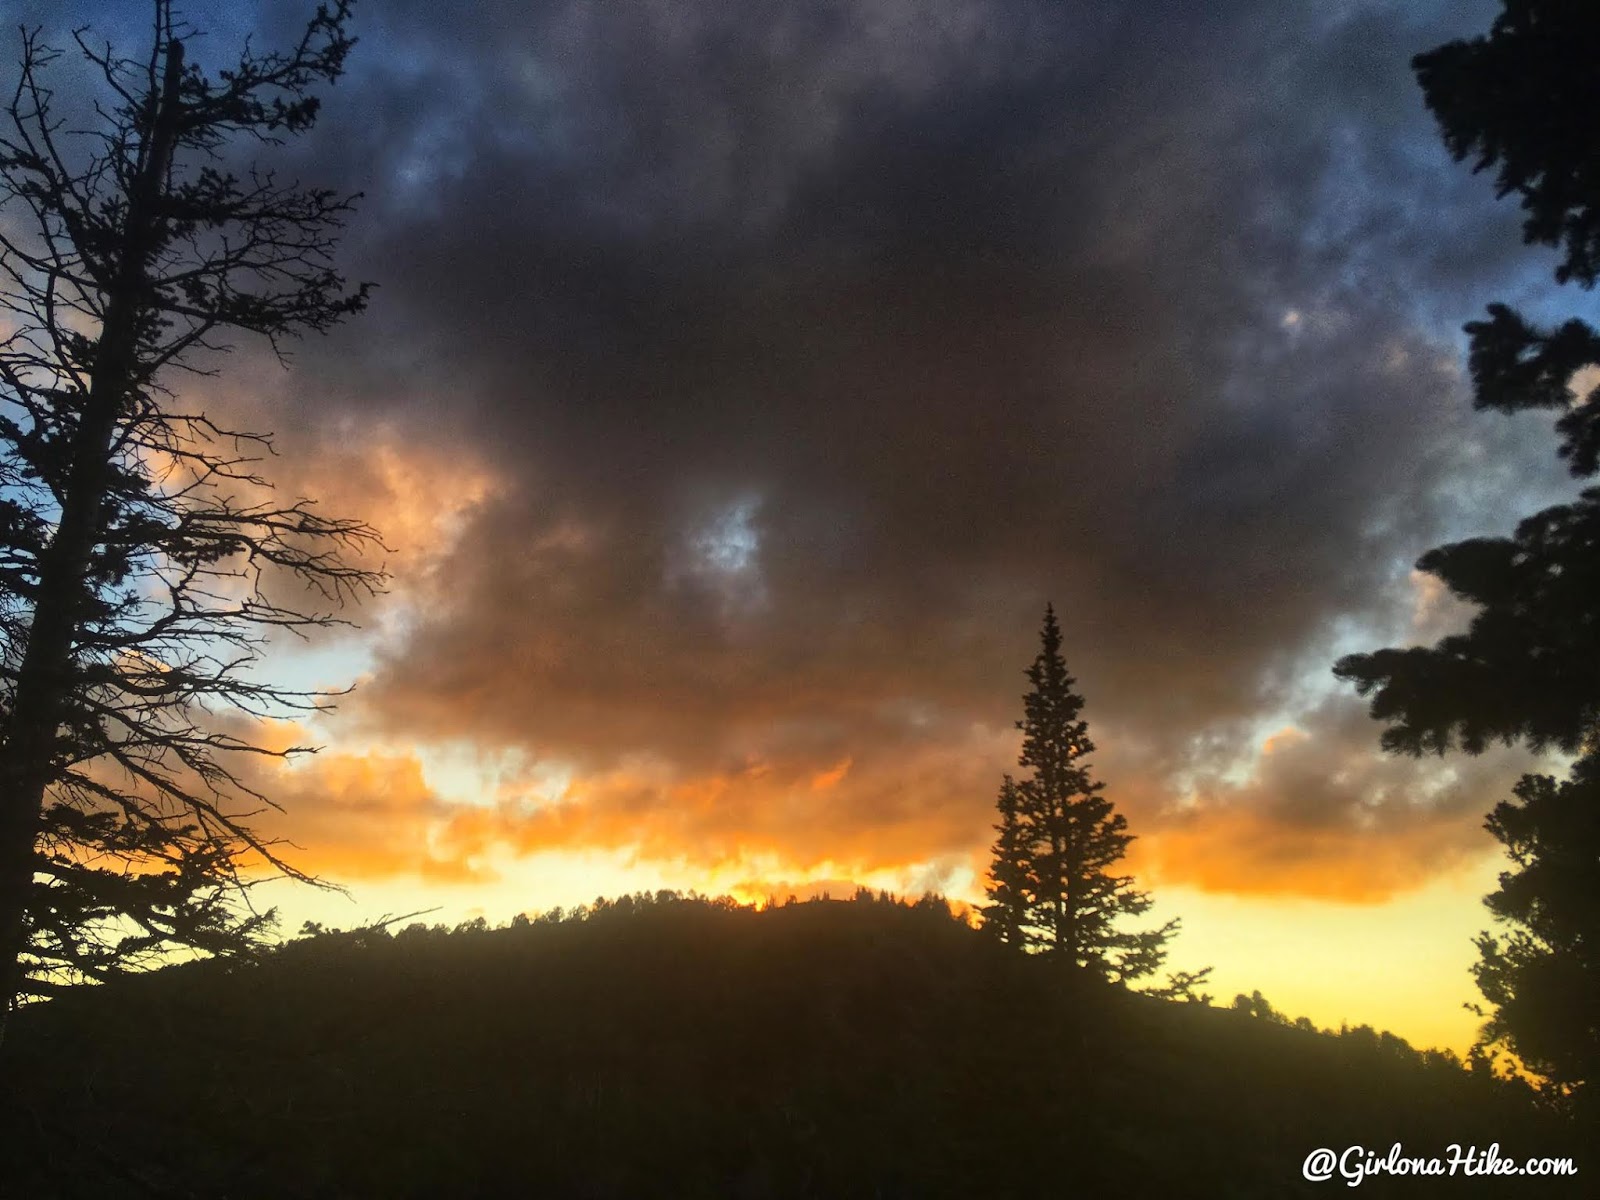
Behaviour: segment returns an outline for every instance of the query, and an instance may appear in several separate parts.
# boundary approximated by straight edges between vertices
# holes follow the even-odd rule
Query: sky
[[[340,926],[420,910],[452,924],[663,886],[757,897],[874,887],[979,900],[1001,773],[1016,769],[1021,701],[1045,603],[1054,604],[1097,750],[1092,767],[1136,837],[1127,864],[1183,928],[1172,965],[1213,965],[1219,996],[1258,989],[1289,1014],[1387,1027],[1421,1045],[1469,1045],[1472,945],[1501,862],[1482,818],[1535,759],[1518,750],[1423,761],[1384,756],[1362,700],[1330,674],[1341,653],[1436,640],[1468,614],[1411,564],[1443,539],[1508,532],[1519,516],[1576,490],[1557,464],[1547,419],[1472,412],[1459,327],[1496,299],[1563,316],[1590,301],[1552,285],[1553,255],[1522,246],[1517,207],[1445,153],[1407,65],[1413,53],[1489,26],[1491,2],[984,0],[556,0],[538,5],[367,0],[356,8],[357,47],[314,132],[274,155],[282,173],[363,195],[338,254],[347,276],[378,285],[366,315],[295,349],[290,370],[242,343],[219,377],[181,385],[214,414],[278,435],[277,484],[384,531],[391,588],[344,629],[274,648],[262,669],[275,679],[355,690],[331,713],[259,736],[324,748],[259,780],[284,808],[258,822],[344,894],[273,885],[289,930],[306,918]],[[309,5],[183,4],[216,61],[243,36],[281,44]],[[24,4],[59,45],[70,21],[136,50],[146,33],[123,6]]]

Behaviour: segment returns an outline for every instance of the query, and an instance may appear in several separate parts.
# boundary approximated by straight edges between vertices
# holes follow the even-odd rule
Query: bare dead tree
[[[381,587],[382,573],[362,564],[379,539],[367,524],[322,516],[309,501],[277,501],[256,466],[271,449],[269,436],[223,429],[179,400],[172,377],[210,374],[232,334],[258,334],[281,356],[285,339],[323,330],[365,307],[367,287],[349,288],[330,260],[337,232],[356,197],[279,182],[269,170],[230,168],[227,153],[243,141],[269,148],[312,127],[319,105],[311,89],[338,78],[350,48],[348,0],[317,9],[296,46],[263,55],[246,46],[233,67],[211,78],[185,57],[195,31],[176,20],[170,0],[154,0],[154,35],[147,55],[129,60],[81,30],[73,38],[105,89],[91,130],[69,128],[46,81],[61,54],[24,29],[16,85],[0,123],[0,785],[0,1020],[16,999],[150,965],[179,946],[219,955],[250,948],[267,920],[247,900],[253,870],[305,878],[248,821],[271,801],[249,782],[248,756],[297,754],[256,744],[241,716],[278,717],[320,709],[330,697],[264,683],[255,667],[268,636],[335,623],[341,604]]]

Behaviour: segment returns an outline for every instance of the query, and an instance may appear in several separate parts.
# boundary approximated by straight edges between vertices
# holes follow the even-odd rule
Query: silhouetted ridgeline
[[[1570,1129],[1530,1105],[1526,1090],[1364,1029],[1335,1037],[1282,1023],[1263,1001],[1234,1010],[1151,1000],[1107,985],[1073,990],[1045,960],[1011,953],[951,917],[942,902],[818,901],[765,910],[662,894],[514,924],[305,937],[248,968],[196,963],[23,1010],[4,1051],[6,1133],[0,1193],[19,1196],[366,1197],[711,1197],[1276,1196],[1349,1194],[1342,1180],[1305,1183],[1301,1163],[1313,1148],[1403,1143],[1408,1153],[1443,1154],[1450,1143],[1499,1144],[1509,1154],[1574,1156],[1577,1179],[1369,1179],[1357,1195],[1583,1195],[1600,1162],[1587,1159]]]

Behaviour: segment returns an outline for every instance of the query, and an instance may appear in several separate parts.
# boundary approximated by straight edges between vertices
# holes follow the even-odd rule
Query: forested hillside
[[[1366,1179],[1361,1195],[1582,1195],[1585,1162],[1572,1129],[1534,1107],[1526,1089],[1364,1028],[1333,1035],[1287,1025],[1262,1002],[1236,1008],[1154,1000],[1110,985],[1072,985],[1042,956],[1018,955],[971,929],[933,899],[912,906],[869,896],[753,909],[663,893],[491,929],[481,925],[306,936],[248,967],[195,963],[23,1009],[4,1053],[12,1153],[4,1157],[4,1195],[256,1197],[627,1196],[1273,1196],[1330,1194],[1346,1181],[1305,1182],[1301,1164],[1314,1148],[1403,1144],[1408,1154],[1445,1155],[1450,1144],[1499,1145],[1508,1156],[1576,1156],[1577,1179]]]

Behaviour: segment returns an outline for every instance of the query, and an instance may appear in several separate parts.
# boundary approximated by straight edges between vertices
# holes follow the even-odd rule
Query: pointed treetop
[[[1046,712],[1057,713],[1065,720],[1074,719],[1083,702],[1082,697],[1075,694],[1076,680],[1068,670],[1062,654],[1062,631],[1051,604],[1047,604],[1040,635],[1041,650],[1024,673],[1034,687],[1025,698],[1027,720],[1017,723],[1019,728],[1028,728],[1028,722],[1047,721]]]
[[[1041,644],[1041,651],[1028,673],[1031,679],[1041,669],[1047,670],[1058,665],[1061,672],[1065,673],[1065,665],[1061,650],[1063,642],[1061,627],[1051,604],[1047,603],[1040,634]]]

